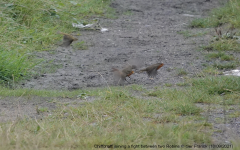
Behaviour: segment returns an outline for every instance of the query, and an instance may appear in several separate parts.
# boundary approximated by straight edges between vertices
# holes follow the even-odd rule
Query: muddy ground
[[[52,73],[44,73],[29,80],[22,83],[22,87],[26,88],[43,89],[77,89],[89,87],[104,87],[108,85],[114,85],[111,67],[122,68],[127,65],[129,61],[138,59],[143,63],[142,68],[151,64],[161,62],[165,64],[158,72],[157,76],[154,80],[150,80],[145,73],[136,73],[132,75],[127,84],[138,84],[150,87],[167,83],[177,83],[183,81],[183,77],[178,74],[181,69],[187,72],[187,76],[192,76],[201,71],[204,63],[208,63],[203,54],[197,50],[200,45],[207,45],[212,37],[213,29],[191,29],[191,33],[208,33],[201,36],[186,38],[178,32],[190,30],[187,23],[196,18],[206,16],[211,9],[221,5],[227,0],[122,0],[120,1],[113,1],[111,5],[117,12],[118,19],[111,19],[101,18],[100,21],[101,26],[109,29],[109,31],[102,33],[98,31],[88,30],[87,31],[81,30],[78,43],[84,40],[89,49],[85,50],[77,50],[72,47],[66,48],[59,47],[55,50],[48,52],[43,52],[36,54],[39,58],[43,58],[49,61],[52,60],[55,66],[62,66]],[[14,120],[18,116],[39,117],[36,107],[47,108],[50,110],[57,108],[57,103],[53,103],[54,100],[59,103],[72,102],[79,102],[79,100],[73,99],[56,99],[37,97],[31,97],[28,99],[20,97],[21,98],[9,98],[1,99],[0,111],[1,111],[0,121]],[[213,135],[215,142],[220,144],[227,143],[236,137],[240,137],[239,129],[240,123],[240,119],[236,118],[228,121],[226,126],[229,130],[226,132],[215,132]],[[216,117],[223,117],[223,112],[221,108],[210,113],[209,122],[214,124],[214,129],[223,131],[222,124],[218,124],[214,121]],[[40,114],[51,115],[51,111],[48,111]],[[207,108],[204,105],[198,107]],[[232,132],[237,134],[233,136]]]
[[[188,23],[195,18],[205,16],[209,10],[219,5],[221,0],[211,0],[207,3],[206,0],[132,0],[114,1],[111,6],[117,10],[118,19],[100,19],[101,26],[109,29],[109,32],[102,33],[98,31],[78,31],[81,35],[78,42],[85,41],[88,46],[88,50],[78,50],[71,48],[64,48],[60,47],[52,52],[37,53],[39,57],[54,61],[55,65],[62,66],[56,72],[43,74],[24,83],[24,87],[38,89],[77,89],[87,87],[100,87],[108,85],[114,85],[113,78],[113,74],[110,68],[115,67],[120,69],[127,65],[129,61],[134,59],[143,61],[142,68],[149,65],[160,62],[166,64],[159,71],[158,75],[154,81],[148,79],[146,73],[135,73],[128,82],[133,84],[150,85],[157,85],[167,83],[174,83],[183,81],[181,76],[177,76],[180,69],[184,70],[191,76],[200,71],[206,61],[201,53],[196,49],[201,45],[206,45],[209,41],[210,35],[199,36],[190,38],[184,38],[183,34],[178,34],[178,32],[189,30]],[[200,30],[193,30],[190,32],[205,32],[211,29],[202,29]]]

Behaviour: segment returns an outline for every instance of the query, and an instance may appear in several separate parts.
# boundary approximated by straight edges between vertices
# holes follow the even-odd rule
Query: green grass
[[[221,51],[219,52],[215,52],[207,53],[206,56],[208,60],[212,60],[216,61],[210,66],[208,66],[202,71],[205,73],[215,75],[221,74],[221,72],[217,71],[219,70],[232,69],[236,68],[239,64],[239,61],[234,56],[226,54],[225,52]],[[217,70],[215,69],[219,69]]]
[[[180,68],[178,69],[177,70],[177,74],[178,76],[182,76],[187,75],[187,71],[185,69],[181,68]]]
[[[80,0],[75,2],[73,1],[61,0],[53,1],[39,0],[41,1],[31,0],[14,0],[10,1],[6,1],[4,5],[0,7],[5,10],[1,17],[2,21],[1,26],[6,30],[1,30],[1,34],[5,34],[5,38],[1,38],[1,43],[5,43],[6,46],[12,46],[8,49],[16,49],[23,51],[28,51],[42,50],[49,49],[49,46],[62,38],[61,35],[56,34],[58,30],[70,33],[77,30],[72,27],[72,23],[83,23],[88,21],[88,17],[99,17],[104,15],[108,8],[108,0],[103,1],[91,0],[86,1]]]
[[[75,99],[79,95],[83,96],[90,95],[99,97],[101,99],[95,101],[72,105],[59,104],[57,109],[51,112],[51,115],[38,120],[32,119],[24,119],[0,124],[0,136],[0,149],[13,149],[17,147],[19,149],[55,149],[59,148],[68,149],[94,149],[94,144],[117,145],[129,146],[139,144],[155,145],[160,143],[164,145],[169,144],[175,144],[179,145],[184,144],[191,145],[196,144],[211,144],[211,134],[213,131],[212,127],[200,113],[208,111],[194,105],[197,103],[210,103],[229,106],[235,105],[239,105],[240,81],[238,77],[221,76],[219,77],[210,77],[190,79],[187,87],[170,88],[158,87],[149,91],[140,86],[134,85],[123,87],[118,87],[100,88],[72,91],[41,91],[30,89],[20,89],[10,90],[5,88],[0,90],[0,96],[20,96],[24,97],[33,96],[42,96],[57,97],[66,97]],[[129,90],[130,89],[146,94],[145,98],[139,99],[134,97]],[[38,109],[39,113],[47,113],[48,109],[44,107]],[[230,117],[239,116],[239,112],[234,112]]]
[[[174,85],[170,83],[166,83],[165,86],[168,87],[172,87]]]
[[[215,41],[204,47],[203,49],[208,50],[214,51],[212,50],[219,51],[234,51],[238,52],[240,51],[239,44],[236,40],[232,39],[228,39],[230,40],[223,40]]]
[[[40,107],[42,108],[37,107],[36,110],[38,114],[46,112],[48,112],[48,108],[46,107]]]
[[[217,33],[215,33],[215,37],[213,41],[208,45],[203,48],[207,50],[226,51],[235,51],[239,52],[240,51],[238,39],[232,38],[232,36],[226,35],[227,31],[232,27],[236,29],[240,29],[240,18],[238,14],[240,13],[240,0],[230,0],[222,7],[214,9],[211,11],[209,17],[205,18],[196,19],[192,21],[189,25],[189,27],[196,28],[201,28],[214,27],[214,28],[219,27],[223,27],[225,28],[221,29],[222,35],[222,37],[218,37]],[[236,36],[238,36],[240,32],[236,32]],[[231,31],[227,33],[230,35]]]
[[[191,31],[187,30],[185,31],[178,31],[177,33],[182,35],[186,38],[194,37],[201,36],[205,35],[207,32],[203,32],[193,33]]]
[[[13,51],[8,51],[0,50],[0,83],[13,83],[18,81],[28,74],[28,71],[32,69],[38,62],[31,62],[31,55],[29,54],[25,54],[17,53]]]
[[[239,8],[240,1],[238,0],[230,0],[222,7],[217,8],[212,10],[210,13],[209,17],[205,18],[196,19],[191,22],[189,26],[192,27],[204,28],[209,27],[216,27],[226,23],[229,23],[235,27],[238,28],[240,27],[240,18],[238,14],[240,13],[240,6]]]
[[[181,143],[192,143],[197,142],[201,143],[204,142],[209,143],[209,138],[206,138],[203,133],[194,134],[194,128],[200,128],[200,125],[191,126],[187,124],[171,125],[165,126],[156,122],[160,119],[150,118],[151,122],[148,123],[143,120],[144,117],[149,116],[160,111],[158,100],[138,100],[130,96],[122,90],[112,93],[108,93],[104,99],[93,103],[85,103],[83,107],[66,108],[63,112],[61,108],[52,116],[39,121],[32,120],[16,122],[10,133],[11,134],[2,146],[9,146],[8,149],[19,144],[25,147],[25,146],[30,147],[34,145],[38,142],[39,148],[46,147],[78,148],[92,148],[94,144],[100,143],[107,144],[129,145],[136,144],[137,141],[143,144],[155,143],[172,143],[180,138],[182,139]],[[171,122],[171,120],[163,117],[160,122]],[[20,140],[15,139],[13,133],[18,134]],[[8,134],[6,130],[2,130],[1,135]],[[64,114],[71,114],[67,118],[63,118]],[[7,128],[9,126],[1,125],[3,129]],[[173,114],[174,118],[179,118]],[[28,137],[23,139],[24,136]]]
[[[221,76],[219,77],[208,77],[204,79],[194,79],[192,82],[192,84],[193,86],[198,88],[199,90],[207,92],[209,94],[215,94],[220,95],[224,93],[238,93],[240,90],[240,78],[236,77],[233,77]]]
[[[145,90],[143,86],[141,85],[133,84],[129,86],[126,88],[136,91],[144,91]]]
[[[239,65],[239,61],[237,57],[236,59],[234,56],[226,54],[224,51],[230,48],[228,44],[225,45],[225,42],[223,42],[217,41],[203,48],[206,50],[210,50],[214,52],[207,53],[206,56],[208,60],[212,60],[216,61],[211,65],[213,67],[211,68],[216,68],[220,70],[229,69],[234,69]],[[210,67],[207,64],[208,68],[204,69],[206,71],[211,71]],[[219,71],[214,71],[210,74],[214,73],[214,74],[218,72]],[[236,46],[238,48],[234,49],[236,48],[230,49],[233,50],[239,49],[236,44]],[[215,51],[213,50],[217,50],[217,52]]]
[[[206,67],[201,71],[203,72],[197,73],[198,78],[199,77],[205,77],[210,75],[215,76],[224,74],[216,68],[212,66],[208,66]]]
[[[220,59],[222,61],[229,61],[234,60],[234,57],[231,55],[227,55],[226,53],[222,52],[216,52],[218,53],[212,52],[214,53],[209,53],[207,54],[207,58],[212,59]]]
[[[203,28],[207,26],[208,20],[203,18],[199,18],[201,19],[194,19],[189,25],[189,27],[194,28]]]
[[[232,69],[236,68],[238,63],[233,62],[221,63],[217,62],[213,64],[213,68],[214,67],[220,70],[228,69]]]
[[[72,27],[72,23],[91,23],[93,18],[102,17],[108,15],[108,17],[115,14],[109,6],[111,0],[105,0],[101,1],[95,0],[87,0],[89,1],[81,0],[76,1],[58,0],[53,1],[43,0],[3,0],[0,5],[1,12],[0,15],[0,33],[1,37],[0,40],[1,44],[0,49],[0,82],[18,81],[28,73],[37,63],[30,54],[36,51],[42,51],[56,48],[56,43],[62,39],[61,34],[55,34],[59,31],[68,33],[77,32],[77,29]],[[81,43],[83,43],[76,47],[82,49],[87,49],[83,42],[79,41]]]
[[[178,83],[175,85],[179,86],[183,86],[181,87],[188,86],[189,86],[189,83],[187,82],[181,82],[183,83]]]
[[[124,87],[111,87],[107,89],[99,88],[82,91],[60,91],[58,92],[49,90],[40,92],[35,90],[27,89],[17,89],[13,90],[5,89],[1,89],[0,95],[4,96],[8,95],[35,96],[73,97],[75,99],[77,95],[84,93],[84,96],[89,95],[100,97],[100,99],[93,102],[88,102],[67,106],[63,104],[59,104],[57,110],[51,112],[51,115],[38,120],[32,119],[28,119],[18,120],[14,122],[1,123],[0,138],[0,149],[12,149],[18,147],[18,149],[54,149],[58,148],[69,149],[93,149],[95,144],[100,144],[111,145],[109,144],[128,146],[139,144],[143,144],[152,145],[160,143],[165,144],[185,144],[190,145],[197,144],[211,144],[211,134],[213,131],[212,127],[200,113],[206,111],[195,105],[197,103],[210,103],[230,106],[235,105],[239,105],[240,79],[236,77],[221,76],[223,77],[210,77],[190,79],[187,87],[169,88],[164,88],[160,87],[150,90],[144,89],[136,85]],[[141,99],[135,98],[128,89],[135,89],[139,92],[148,94],[146,98]],[[47,113],[48,109],[44,107],[39,109],[39,113]],[[239,116],[239,112],[234,112],[230,117]],[[152,96],[156,97],[153,100]]]

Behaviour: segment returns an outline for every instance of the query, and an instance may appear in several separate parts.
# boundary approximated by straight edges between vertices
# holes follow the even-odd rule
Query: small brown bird
[[[60,34],[64,35],[63,38],[63,43],[60,45],[66,47],[70,46],[70,45],[73,41],[77,41],[78,39],[69,34],[64,33],[62,32],[58,32],[58,34]]]
[[[144,69],[140,70],[140,72],[146,71],[148,75],[148,77],[155,77],[157,74],[157,70],[161,68],[164,64],[162,63],[159,63],[152,65]]]
[[[121,70],[114,68],[112,68],[113,73],[114,71],[114,76],[117,81],[121,83],[123,83],[123,81],[127,81],[128,82],[126,79],[126,77],[127,77],[131,78],[129,77],[135,72],[131,69],[135,69],[137,67],[133,65],[130,65],[125,68]]]
[[[221,29],[220,27],[216,28],[215,27],[215,31],[219,38],[222,38],[222,34]]]

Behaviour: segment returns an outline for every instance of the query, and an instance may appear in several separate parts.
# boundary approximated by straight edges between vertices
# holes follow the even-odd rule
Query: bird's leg
[[[126,80],[129,84],[131,83],[127,81],[125,77],[125,82]]]

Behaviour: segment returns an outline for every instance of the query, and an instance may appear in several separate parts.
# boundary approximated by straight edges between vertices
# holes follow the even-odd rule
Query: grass
[[[189,27],[194,28],[202,28],[207,27],[208,20],[204,18],[200,18],[198,19],[194,19],[189,25]]]
[[[233,69],[237,67],[239,64],[239,60],[233,56],[231,55],[229,55],[222,51],[218,51],[220,52],[215,52],[207,53],[206,56],[209,61],[214,60],[212,64],[210,66],[206,65],[207,66],[203,71],[203,72],[214,75],[222,74],[219,70]]]
[[[59,31],[68,33],[77,32],[77,29],[72,27],[72,23],[91,23],[93,18],[105,16],[109,17],[114,15],[113,10],[109,8],[110,0],[105,0],[101,1],[95,0],[87,0],[89,1],[81,0],[76,1],[58,0],[53,1],[41,0],[3,0],[0,5],[1,12],[0,15],[0,35],[3,35],[0,39],[1,44],[0,49],[0,82],[8,83],[10,80],[16,82],[24,77],[27,77],[27,73],[31,72],[30,70],[38,63],[31,54],[36,51],[42,51],[56,48],[56,43],[62,39],[61,34],[55,34]],[[79,41],[81,43],[76,47],[82,49],[87,49],[83,41]]]
[[[213,64],[213,68],[214,67],[220,70],[229,69],[233,69],[237,67],[237,63],[231,62],[225,63],[221,63],[217,62]]]
[[[234,57],[231,55],[227,55],[226,53],[222,52],[216,52],[218,53],[214,52],[213,53],[209,53],[207,54],[207,58],[212,59],[220,59],[222,61],[230,61],[234,60]]]
[[[208,67],[202,71],[204,71],[209,73],[210,74],[219,74],[219,71],[214,70],[216,69],[221,70],[231,69],[235,69],[239,64],[239,62],[238,58],[231,55],[226,54],[226,51],[232,51],[237,54],[240,50],[239,39],[238,37],[239,33],[238,31],[240,27],[238,23],[240,22],[240,18],[236,15],[240,13],[240,0],[229,0],[223,7],[217,8],[211,11],[209,17],[205,18],[196,19],[192,21],[189,25],[190,27],[195,28],[201,28],[214,27],[216,32],[214,37],[211,42],[207,45],[202,47],[202,50],[205,50],[211,53],[206,54],[207,59],[213,62],[209,65],[205,65]]]
[[[214,28],[221,27],[217,30],[220,30],[222,34],[220,36],[219,33],[215,33],[215,37],[212,42],[208,45],[203,47],[205,50],[212,51],[217,51],[221,52],[228,51],[232,51],[239,52],[240,50],[239,40],[238,38],[234,38],[234,33],[236,33],[235,37],[238,37],[239,33],[238,31],[240,27],[239,22],[240,24],[240,18],[238,14],[240,13],[240,0],[229,0],[224,6],[219,8],[213,9],[210,13],[209,17],[204,18],[196,19],[191,22],[190,21],[189,27],[194,28],[206,28],[210,27]],[[234,68],[235,65],[231,65],[234,63],[223,66],[219,66],[219,64],[215,64],[214,66],[216,67],[223,68]],[[221,56],[221,59],[224,60],[229,61],[233,59],[232,57],[225,56]],[[209,57],[214,57],[213,55]]]
[[[179,76],[183,76],[188,74],[186,70],[182,68],[178,68],[180,69],[177,69],[177,75]]]
[[[199,77],[203,77],[211,75],[213,76],[222,75],[223,73],[216,68],[212,66],[208,66],[204,68],[201,73],[197,73],[198,78]]]
[[[145,90],[143,86],[141,85],[133,84],[127,88],[130,90],[139,91],[144,91]]]
[[[214,51],[212,50],[219,51],[234,51],[238,52],[240,51],[239,44],[236,40],[232,39],[228,39],[230,40],[223,40],[215,41],[204,47],[205,50],[209,50]]]
[[[177,33],[182,35],[186,38],[194,37],[201,36],[205,35],[207,32],[203,32],[193,33],[191,31],[187,30],[185,31],[178,31]]]
[[[181,82],[183,83],[178,83],[175,85],[180,86],[189,86],[189,83],[187,82]]]
[[[46,107],[42,107],[40,108],[38,107],[36,108],[37,114],[43,113],[48,111],[48,108]]]
[[[203,79],[194,79],[192,83],[193,86],[198,87],[198,89],[201,89],[201,91],[204,91],[208,93],[209,94],[216,94],[221,95],[223,93],[238,93],[240,89],[240,84],[239,86],[240,80],[238,77],[231,77],[221,76],[219,77],[211,77]]]
[[[72,32],[77,30],[72,27],[72,23],[83,23],[88,21],[88,17],[99,17],[104,15],[108,8],[109,0],[101,1],[92,0],[86,1],[81,0],[77,2],[63,0],[51,1],[42,0],[38,1],[24,0],[19,1],[15,0],[10,1],[12,2],[7,1],[2,9],[6,10],[5,11],[5,16],[2,17],[3,21],[3,27],[12,23],[13,27],[10,29],[3,31],[2,29],[2,33],[5,33],[8,37],[4,38],[6,39],[11,38],[12,40],[8,42],[15,40],[19,40],[14,42],[18,47],[21,42],[24,48],[30,47],[27,49],[34,47],[34,50],[43,50],[45,49],[58,40],[61,39],[61,36],[55,33],[59,30],[65,32]],[[13,37],[17,35],[18,39]],[[3,41],[4,43],[7,41]],[[11,20],[12,22],[8,21]]]
[[[165,86],[167,87],[171,87],[174,86],[170,83],[166,83]]]
[[[12,122],[0,123],[0,136],[0,149],[12,149],[16,148],[21,149],[54,149],[58,148],[69,149],[93,149],[95,144],[99,144],[130,147],[134,145],[158,145],[160,142],[162,146],[168,144],[180,145],[183,144],[191,145],[196,144],[211,144],[211,134],[213,131],[211,124],[207,123],[205,118],[200,116],[200,112],[208,111],[194,105],[197,103],[209,103],[230,106],[239,104],[240,79],[236,77],[221,76],[223,77],[210,77],[191,79],[188,82],[188,86],[175,88],[158,88],[150,90],[135,85],[124,87],[111,87],[108,89],[99,88],[82,91],[42,91],[27,89],[18,89],[12,90],[6,89],[1,89],[0,95],[5,97],[7,95],[37,96],[62,97],[62,96],[75,98],[79,95],[83,96],[90,95],[100,97],[100,99],[92,102],[86,102],[69,106],[58,104],[59,107],[48,116],[40,119],[23,119]],[[132,89],[147,95],[144,99],[139,99],[133,96],[129,90]],[[39,113],[48,113],[48,108],[38,108]],[[231,116],[239,116],[239,112],[231,113]],[[222,103],[224,99],[226,103]],[[154,95],[155,99],[151,98]]]
[[[238,58],[235,57],[231,55],[226,54],[224,51],[220,51],[216,52],[211,52],[206,54],[207,59],[210,60],[215,60],[212,62],[214,62],[211,66],[213,67],[209,67],[208,65],[205,66],[208,66],[208,68],[204,69],[205,73],[207,71],[211,71],[211,69],[209,68],[216,68],[220,70],[230,69],[234,69],[239,65],[239,61]],[[214,73],[214,74],[218,72],[219,71],[214,71],[210,74]],[[205,49],[207,49],[206,46]]]
[[[240,27],[239,22],[240,24],[240,19],[239,15],[238,15],[240,11],[240,6],[239,8],[240,1],[238,0],[230,0],[222,7],[217,8],[212,10],[207,18],[202,18],[193,20],[189,25],[190,27],[194,28],[198,27],[199,28],[213,27],[217,27],[222,25],[226,23],[229,23],[235,27],[238,28]]]
[[[31,55],[29,54],[25,54],[17,53],[13,51],[2,51],[4,50],[0,51],[0,83],[11,83],[15,81],[18,81],[28,74],[28,71],[32,69],[34,66],[40,62],[29,62]]]

